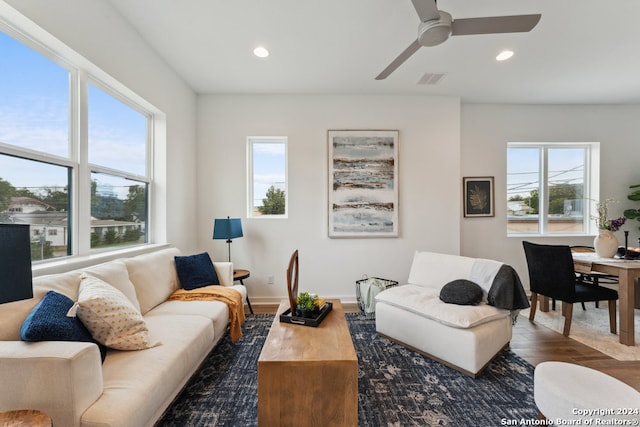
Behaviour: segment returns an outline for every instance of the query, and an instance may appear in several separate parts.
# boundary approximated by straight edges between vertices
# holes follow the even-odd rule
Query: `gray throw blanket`
[[[510,265],[503,264],[499,269],[488,292],[488,303],[498,308],[506,309],[512,311],[512,317],[514,324],[519,310],[529,308],[530,304],[524,289],[517,273]]]

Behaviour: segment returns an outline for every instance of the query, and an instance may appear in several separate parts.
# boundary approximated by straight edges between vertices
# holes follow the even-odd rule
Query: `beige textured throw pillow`
[[[139,350],[149,348],[159,344],[159,342],[150,342],[148,329],[146,323],[140,313],[122,292],[105,282],[95,277],[83,274],[80,283],[76,314],[91,334],[95,340],[111,348],[121,350]]]

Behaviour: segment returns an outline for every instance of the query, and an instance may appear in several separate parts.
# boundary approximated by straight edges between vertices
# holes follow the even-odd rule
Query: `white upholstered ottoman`
[[[404,305],[389,303],[391,294],[409,290],[410,284],[388,289],[380,294],[386,293],[376,304],[376,328],[378,333],[386,338],[410,348],[471,377],[477,377],[499,352],[508,345],[512,335],[512,326],[509,312],[485,305],[476,308],[475,312],[480,312],[480,317],[476,316],[471,307],[461,306],[442,307],[441,313],[453,314],[444,318],[448,320],[461,314],[460,319],[465,322],[471,319],[478,320],[477,324],[465,327],[433,317],[431,312],[412,309],[410,304]],[[437,294],[430,300],[435,305],[446,305],[437,299]],[[413,288],[426,294],[430,290]]]
[[[517,309],[529,306],[526,295],[517,275],[510,267],[496,261],[429,252],[415,252],[407,284],[386,289],[376,296],[376,329],[379,334],[432,358],[469,376],[477,377],[498,353],[509,344],[512,334],[512,321]],[[440,297],[443,288],[453,281],[470,280],[482,289],[482,300],[476,305],[461,305],[442,302]],[[499,302],[490,305],[495,299]]]
[[[640,393],[628,385],[608,375],[596,370],[575,364],[560,362],[544,362],[537,365],[534,372],[534,398],[540,414],[557,424],[561,424],[567,420],[603,420],[600,425],[638,425],[636,424],[627,424],[623,421],[619,424],[608,424],[619,420],[640,420]]]

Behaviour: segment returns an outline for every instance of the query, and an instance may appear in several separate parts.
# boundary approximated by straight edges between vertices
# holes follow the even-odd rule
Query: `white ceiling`
[[[465,102],[526,103],[640,103],[640,0],[440,0],[437,5],[457,18],[542,13],[540,23],[529,33],[465,36],[453,37],[440,46],[421,49],[384,81],[373,80],[389,63],[416,39],[419,20],[410,0],[134,0],[110,0],[117,10],[198,94],[360,94],[439,95],[459,97]],[[447,74],[437,85],[416,85],[425,72]],[[271,51],[269,59],[257,59],[251,52],[258,45],[263,45]],[[513,59],[500,63],[495,60],[496,54],[507,48],[516,51]]]

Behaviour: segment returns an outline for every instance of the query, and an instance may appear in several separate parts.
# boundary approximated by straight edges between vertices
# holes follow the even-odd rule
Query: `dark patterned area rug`
[[[510,351],[503,351],[478,379],[472,379],[418,354],[378,336],[375,331],[375,321],[356,313],[349,313],[347,318],[359,361],[359,426],[497,426],[516,421],[537,419],[537,411],[533,398],[533,367]],[[227,334],[210,354],[157,424],[157,426],[257,426],[257,360],[273,319],[273,315],[249,315],[243,327],[244,338],[232,344]]]

